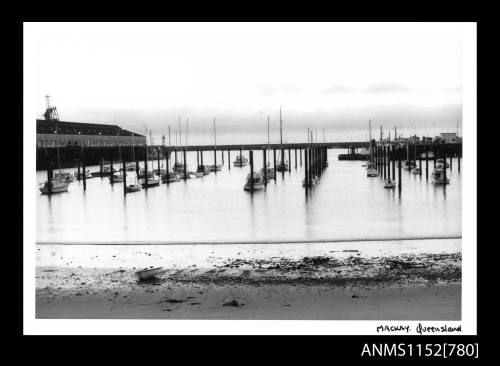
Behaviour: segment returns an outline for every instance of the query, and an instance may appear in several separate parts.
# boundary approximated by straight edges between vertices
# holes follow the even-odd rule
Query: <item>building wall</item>
[[[123,136],[101,135],[69,135],[59,134],[61,135],[53,134],[37,134],[37,147],[62,147],[72,145],[95,147],[104,146],[102,147],[111,146],[131,146],[129,145],[139,146],[146,145],[146,136]]]

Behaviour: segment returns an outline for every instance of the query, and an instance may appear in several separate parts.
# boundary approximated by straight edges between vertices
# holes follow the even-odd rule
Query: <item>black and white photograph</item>
[[[27,22],[23,23],[24,115],[24,327],[29,334],[393,334],[419,334],[428,327],[447,334],[476,335],[476,23],[182,22],[125,23],[89,22]],[[99,329],[99,321],[117,320]]]

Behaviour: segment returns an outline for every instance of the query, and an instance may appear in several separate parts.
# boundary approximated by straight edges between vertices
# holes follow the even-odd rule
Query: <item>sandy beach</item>
[[[112,246],[94,245],[73,246],[57,245],[37,245],[36,318],[80,318],[97,319],[107,318],[162,319],[307,319],[342,320],[461,320],[461,256],[459,239],[443,240],[380,242],[297,244],[265,245],[169,245],[165,246],[129,245]],[[135,272],[140,269],[158,266],[162,266],[168,271],[154,279],[146,281],[138,280]]]

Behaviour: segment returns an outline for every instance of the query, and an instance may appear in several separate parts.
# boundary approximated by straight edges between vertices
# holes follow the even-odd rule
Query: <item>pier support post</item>
[[[295,149],[295,156],[294,167],[296,171],[297,169],[297,149]]]
[[[174,161],[176,167],[178,161],[177,156],[177,151],[176,149],[174,153],[175,157],[174,155]]]
[[[383,156],[382,155],[383,167],[383,175],[384,181],[386,178],[386,170],[387,172],[386,165],[386,147],[385,144],[382,148],[382,152]]]
[[[160,164],[160,150],[158,150],[157,153],[157,165],[158,175],[161,179]]]
[[[251,192],[255,191],[254,190],[254,184],[253,177],[254,179],[253,162],[253,151],[249,151],[250,163],[250,172],[251,188]]]
[[[166,182],[168,186],[169,184],[170,175],[169,166],[169,155],[167,151],[166,156]]]
[[[308,159],[308,154],[307,149],[304,149],[304,157],[305,161],[304,168],[305,166],[304,175],[304,183],[306,190],[308,189],[309,185],[309,178]]]
[[[113,164],[113,160],[111,157],[110,162],[110,184],[113,185],[114,183],[114,179]]]
[[[80,159],[77,159],[77,171],[78,177],[77,175],[77,179],[79,182],[81,178],[80,165]]]
[[[302,149],[299,149],[300,161],[300,167],[302,167]]]
[[[86,169],[85,160],[84,151],[82,148],[82,161],[83,179],[83,190],[86,191]]]
[[[437,156],[437,149],[435,144],[434,143],[432,147],[433,155],[433,165],[435,168]]]
[[[200,165],[199,160],[199,151],[196,151],[197,156],[196,154],[197,158],[197,167]]]
[[[187,178],[187,168],[186,153],[186,149],[183,150],[184,167],[184,180],[188,179]]]
[[[391,152],[392,158],[392,181],[395,182],[395,165],[396,157],[394,155],[395,151],[395,147],[394,145]]]
[[[452,170],[452,166],[453,162],[452,157],[453,159],[453,153],[454,152],[450,153],[450,173]]]
[[[122,163],[123,181],[123,190],[124,196],[126,195],[127,191],[126,187],[127,187],[126,170],[126,163],[124,159]],[[138,180],[138,177],[137,178]]]
[[[139,179],[140,171],[139,162],[138,158],[136,158],[135,165],[135,169],[138,182],[140,183]]]
[[[289,172],[291,172],[291,149],[288,149],[288,158]]]
[[[458,172],[460,172],[461,164],[460,159],[461,161],[461,150],[462,146],[460,146],[460,148],[457,152],[457,158],[458,168]]]
[[[222,148],[221,153],[222,166],[223,164],[224,166],[224,151]]]
[[[423,175],[422,174],[422,153],[420,150],[419,155],[419,176]]]
[[[148,160],[146,156],[144,163],[145,163],[145,188],[148,189]]]
[[[428,150],[426,150],[426,156],[425,154],[426,164],[426,182],[428,179],[428,169],[429,171],[428,162]]]
[[[104,160],[101,155],[100,162],[100,178],[103,178],[103,164]]]
[[[267,151],[266,149],[263,149],[263,161],[264,179],[264,183],[267,187],[267,159],[266,155]]]
[[[446,143],[443,147],[443,160],[444,164],[443,169],[444,182],[444,186],[446,189],[447,171],[447,166],[446,168],[447,162],[447,152],[446,145],[447,147]]]
[[[123,195],[125,196],[127,193],[127,171],[126,166],[127,164],[124,159],[123,161],[123,165],[122,169],[123,175]],[[139,176],[137,176],[137,180],[139,180]]]
[[[398,149],[398,187],[399,191],[401,191],[402,185],[401,168],[401,160],[402,150],[400,146]]]
[[[274,164],[273,162],[274,168],[274,179],[276,183],[277,172],[276,169],[276,149],[273,149],[273,158]]]
[[[217,174],[217,161],[216,148],[214,148],[214,173]]]
[[[204,165],[203,160],[203,150],[200,150],[200,157],[201,165]]]
[[[228,170],[232,169],[231,168],[230,153],[230,149],[228,149]]]
[[[386,153],[387,159],[387,178],[390,179],[391,177],[391,167],[390,146],[391,145],[387,146],[387,155]]]

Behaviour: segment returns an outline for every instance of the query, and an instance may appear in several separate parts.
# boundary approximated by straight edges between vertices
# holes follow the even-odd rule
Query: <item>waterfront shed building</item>
[[[146,137],[142,135],[123,129],[116,125],[87,123],[73,122],[67,122],[55,120],[45,120],[37,119],[37,147],[75,147],[79,146],[92,147],[131,146],[146,146]]]

